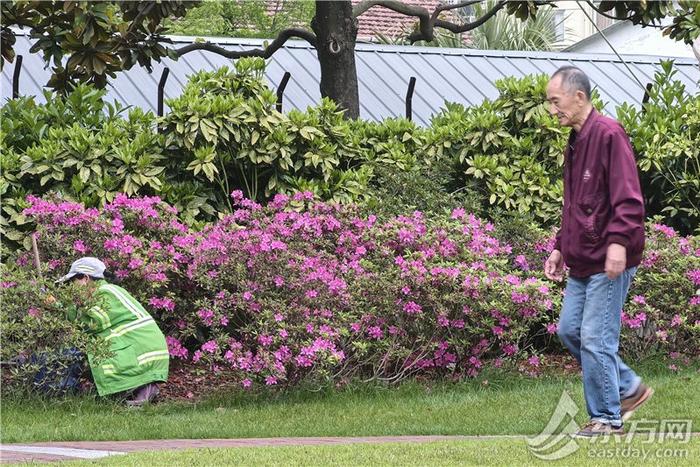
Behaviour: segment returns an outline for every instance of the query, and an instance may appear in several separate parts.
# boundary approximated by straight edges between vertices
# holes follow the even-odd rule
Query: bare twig
[[[353,9],[353,17],[357,18],[371,8],[375,6],[380,6],[405,15],[419,18],[420,23],[419,27],[421,35],[431,40],[433,39],[433,27],[430,13],[426,8],[418,6],[408,5],[400,1],[390,0],[366,0],[356,5]]]
[[[500,1],[481,17],[475,21],[463,24],[457,24],[437,18],[435,18],[431,25],[431,34],[430,39],[421,31],[413,32],[408,38],[411,43],[422,40],[431,40],[432,36],[432,28],[437,27],[449,30],[454,33],[463,33],[477,28],[482,25],[496,14],[506,5],[507,1]]]
[[[43,278],[41,270],[40,256],[37,242],[36,237],[36,233],[32,233],[31,238],[32,247],[34,258],[34,264],[38,275],[40,279]]]
[[[310,31],[298,28],[289,28],[280,32],[276,38],[264,49],[253,49],[241,51],[229,50],[215,44],[208,42],[190,44],[175,50],[178,57],[196,50],[202,50],[216,53],[227,58],[258,57],[268,58],[281,48],[288,39],[295,37],[305,40],[315,47],[316,45],[316,36]]]

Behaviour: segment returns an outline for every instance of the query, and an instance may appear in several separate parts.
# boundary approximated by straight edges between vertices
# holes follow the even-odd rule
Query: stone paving
[[[269,438],[213,439],[184,439],[117,441],[77,441],[0,444],[0,463],[4,464],[24,462],[41,463],[71,460],[85,460],[122,455],[132,452],[143,451],[172,450],[206,448],[229,448],[244,447],[333,445],[360,443],[374,444],[381,443],[408,443],[489,439],[527,439],[526,435],[445,436],[444,436],[433,435],[429,436],[395,436],[373,437],[315,437]],[[690,434],[693,438],[700,437],[700,433],[695,432]]]
[[[492,437],[454,436],[390,436],[388,437],[313,437],[289,438],[209,439],[149,440],[125,441],[96,441],[52,442],[0,445],[0,462],[5,463],[30,462],[46,462],[81,459],[92,459],[138,451],[166,450],[185,449],[272,446],[327,445],[362,443],[417,442],[471,439],[479,438],[487,439]]]

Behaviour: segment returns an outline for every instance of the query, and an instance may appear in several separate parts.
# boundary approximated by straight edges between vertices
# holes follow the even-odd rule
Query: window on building
[[[562,9],[554,9],[554,21],[555,35],[556,41],[562,41],[566,39],[566,29],[565,27],[566,11]]]

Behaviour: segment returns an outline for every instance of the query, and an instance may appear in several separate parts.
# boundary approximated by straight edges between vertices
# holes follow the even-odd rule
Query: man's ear
[[[576,97],[578,101],[582,104],[585,104],[587,100],[585,93],[581,90],[577,90],[576,93]]]

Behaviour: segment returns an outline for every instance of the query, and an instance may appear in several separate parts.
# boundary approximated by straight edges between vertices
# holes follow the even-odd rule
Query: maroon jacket
[[[636,164],[628,136],[617,121],[601,115],[593,110],[578,133],[572,130],[565,153],[564,172],[564,202],[561,227],[557,234],[555,248],[561,251],[565,263],[570,269],[570,275],[574,277],[585,277],[598,273],[604,272],[607,247],[611,242],[625,246],[627,254],[627,267],[637,266],[641,261],[644,245],[644,206]]]

